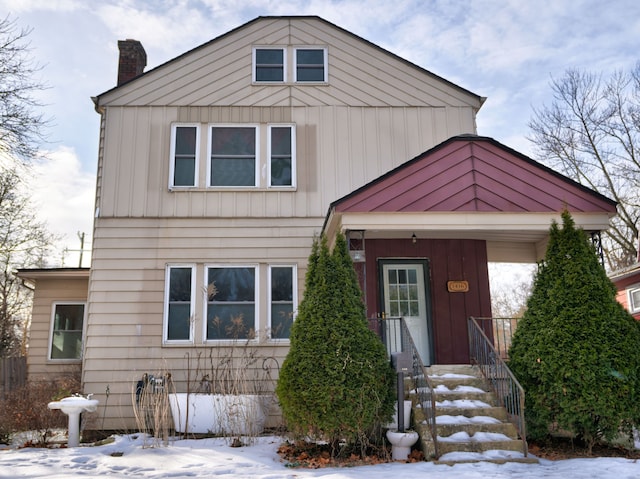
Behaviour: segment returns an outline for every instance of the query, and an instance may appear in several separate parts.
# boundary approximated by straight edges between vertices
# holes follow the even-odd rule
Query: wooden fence
[[[26,357],[13,357],[11,358],[0,358],[0,399],[4,399],[8,393],[26,384],[27,372]]]

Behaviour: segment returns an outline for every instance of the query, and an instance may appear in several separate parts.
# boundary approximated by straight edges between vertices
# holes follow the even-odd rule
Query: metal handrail
[[[380,335],[389,355],[395,352],[410,352],[412,359],[413,370],[411,375],[412,387],[417,397],[417,405],[422,408],[427,425],[432,437],[435,459],[439,458],[436,423],[436,404],[434,387],[428,376],[427,370],[420,356],[404,318],[398,317],[377,318],[376,320]]]
[[[522,440],[524,457],[529,453],[526,440],[525,414],[525,395],[524,390],[515,377],[480,325],[479,321],[486,322],[487,318],[479,318],[469,317],[468,324],[470,359],[472,364],[477,364],[483,375],[487,379],[495,394],[501,406],[505,407],[510,422],[514,424]]]

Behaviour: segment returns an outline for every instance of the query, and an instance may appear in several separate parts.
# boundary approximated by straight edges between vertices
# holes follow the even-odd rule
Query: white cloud
[[[80,0],[2,0],[0,4],[2,7],[15,14],[16,13],[26,12],[38,10],[59,11],[72,11],[82,7],[87,3]]]
[[[90,247],[95,199],[95,174],[83,171],[78,157],[71,148],[63,147],[48,153],[48,159],[41,159],[33,165],[33,178],[28,180],[31,198],[40,219],[47,223],[49,232],[62,237],[56,245],[58,252],[52,260],[56,264],[50,266],[61,266],[76,267],[79,263],[79,252],[80,242],[77,232],[85,232],[85,249]],[[88,266],[90,254],[86,250],[83,260],[83,266]],[[71,250],[62,255],[65,249]]]

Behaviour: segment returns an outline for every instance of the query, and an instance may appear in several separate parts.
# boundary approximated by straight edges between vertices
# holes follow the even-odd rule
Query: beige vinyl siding
[[[69,374],[80,374],[80,360],[74,363],[49,360],[48,356],[51,337],[52,314],[54,303],[87,303],[88,278],[76,279],[62,278],[53,278],[51,279],[37,279],[33,303],[31,326],[29,332],[29,352],[27,356],[28,380],[33,381],[52,380],[57,376]]]
[[[149,72],[132,83],[104,94],[100,98],[100,104],[112,106],[121,105],[193,105],[206,106],[214,104],[249,106],[349,105],[358,106],[454,106],[469,105],[477,110],[481,104],[480,97],[454,85],[359,38],[318,19],[272,19],[251,24],[201,46],[184,55]],[[252,49],[254,45],[288,47],[288,71],[292,68],[292,49],[296,46],[320,46],[328,48],[329,84],[315,86],[290,83],[265,85],[252,83]]]
[[[93,393],[104,405],[107,386],[110,394],[107,405],[105,429],[133,428],[134,422],[131,394],[136,381],[145,373],[155,374],[163,370],[170,371],[179,390],[185,391],[188,372],[187,358],[193,358],[200,352],[205,355],[227,349],[214,343],[202,344],[204,300],[202,291],[205,264],[254,264],[259,269],[259,342],[254,345],[261,357],[273,356],[281,365],[288,350],[287,343],[276,344],[265,337],[268,311],[267,278],[269,264],[298,266],[298,298],[302,297],[307,260],[313,236],[320,231],[323,218],[261,219],[180,218],[174,219],[142,218],[100,219],[96,222],[89,306],[90,323],[87,332],[87,351],[83,364],[83,383],[85,393]],[[191,346],[163,345],[163,324],[166,264],[196,265],[195,340]],[[272,421],[277,421],[278,415],[274,409]],[[196,374],[193,364],[191,374]]]
[[[106,118],[106,147],[100,167],[98,212],[104,217],[289,217],[324,216],[330,203],[456,134],[475,131],[470,109],[422,108],[303,107],[290,109],[203,107],[168,108],[137,107],[132,108],[109,108]],[[259,188],[232,191],[206,187],[208,126],[215,123],[228,124],[255,124],[292,123],[296,125],[297,185],[295,191]],[[172,122],[199,123],[201,127],[199,165],[200,187],[169,190],[171,126]],[[263,160],[266,149],[265,143],[261,148]]]

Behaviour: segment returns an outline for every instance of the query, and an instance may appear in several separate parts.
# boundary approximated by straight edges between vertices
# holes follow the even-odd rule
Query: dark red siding
[[[364,276],[360,273],[365,292],[367,309],[369,317],[375,317],[382,311],[379,295],[379,277],[377,269],[377,260],[381,258],[425,258],[429,260],[430,267],[431,312],[433,324],[435,359],[436,364],[469,364],[467,321],[468,316],[491,317],[489,282],[485,241],[480,240],[444,239],[432,240],[420,239],[414,244],[411,239],[401,240],[383,240],[367,239],[366,244],[366,271]],[[450,293],[447,289],[447,281],[464,280],[469,282],[469,293]],[[356,264],[357,269],[363,268]]]
[[[489,138],[479,137],[459,137],[451,139],[413,159],[334,203],[335,210],[339,212],[452,212],[456,211],[499,212],[559,212],[566,208],[572,212],[616,212],[616,206],[614,202],[590,190]]]

